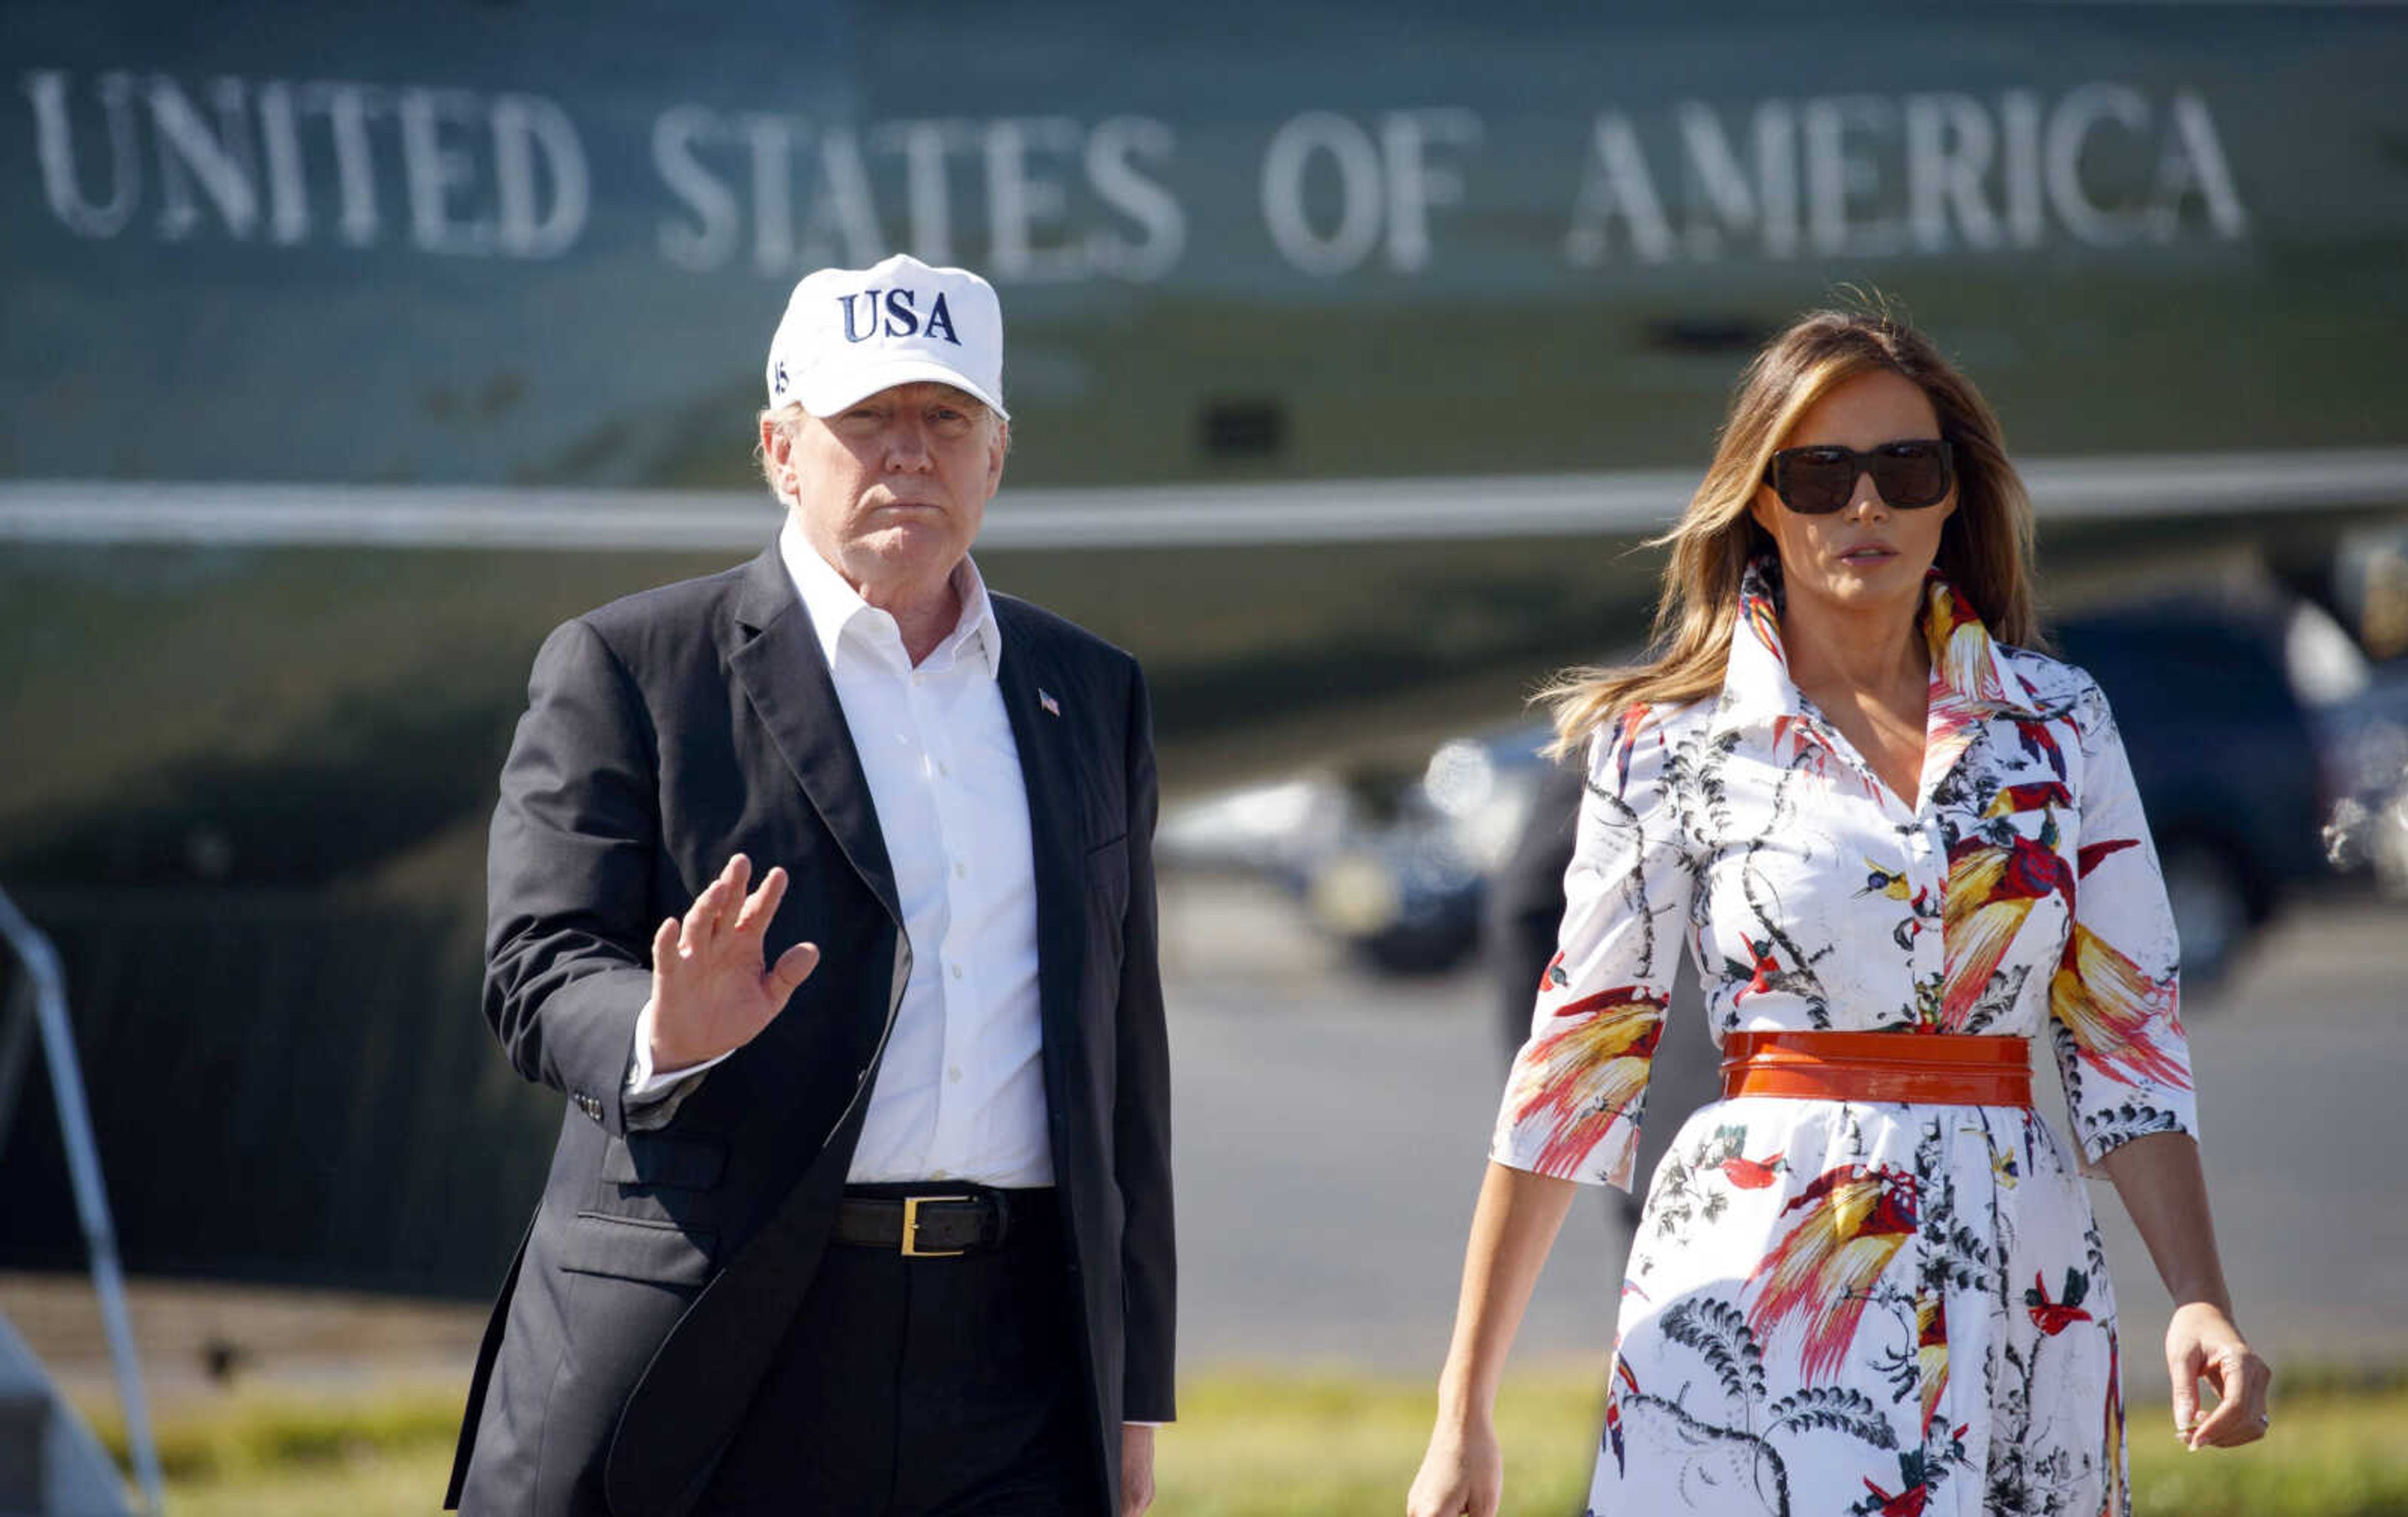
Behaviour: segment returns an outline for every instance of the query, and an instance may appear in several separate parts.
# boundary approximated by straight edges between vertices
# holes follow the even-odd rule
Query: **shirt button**
[[[940,760],[938,764],[938,771],[940,776],[949,776],[950,772],[949,765],[945,762]]]
[[[959,964],[951,966],[951,974],[953,979],[958,980],[963,978],[963,971]]]
[[[924,673],[915,671],[912,676],[912,684],[917,685],[924,685],[926,678]]]
[[[943,1168],[937,1168],[931,1172],[930,1179],[938,1181],[945,1181],[951,1178],[950,1172]]]
[[[947,1075],[949,1082],[959,1083],[964,1077],[962,1069],[957,1065],[948,1068]]]
[[[967,864],[956,861],[953,867],[953,872],[956,878],[967,878]]]

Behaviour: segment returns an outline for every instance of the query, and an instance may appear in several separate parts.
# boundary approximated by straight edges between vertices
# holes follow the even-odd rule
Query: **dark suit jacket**
[[[486,1013],[518,1070],[569,1097],[545,1195],[495,1307],[472,1386],[450,1496],[465,1511],[634,1517],[685,1509],[734,1428],[819,1260],[910,963],[887,852],[822,651],[774,545],[748,565],[629,597],[561,625],[538,652],[491,832]],[[999,594],[1000,684],[1025,775],[1033,837],[1044,1081],[1050,1129],[1105,1489],[1117,1490],[1120,1423],[1172,1417],[1173,1255],[1167,1045],[1158,978],[1151,843],[1157,793],[1145,687],[1133,659],[1055,616]],[[807,938],[822,945],[821,964],[765,1033],[703,1078],[662,1127],[632,1131],[621,1100],[638,1014],[650,994],[649,941],[738,851],[792,877],[766,945],[769,958]]]

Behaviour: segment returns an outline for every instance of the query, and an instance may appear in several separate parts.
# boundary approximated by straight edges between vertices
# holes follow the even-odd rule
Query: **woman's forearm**
[[[2239,1445],[2264,1436],[2270,1423],[2265,1401],[2272,1371],[2244,1340],[2232,1318],[2232,1307],[2218,1255],[2197,1145],[2187,1134],[2167,1133],[2139,1138],[2112,1151],[2101,1161],[2143,1238],[2175,1306],[2167,1331],[2166,1352],[2176,1432],[2189,1448]],[[2198,1389],[2204,1381],[2219,1397],[2213,1410],[2202,1411]]]
[[[1579,1186],[1572,1181],[1550,1178],[1491,1162],[1486,1169],[1470,1229],[1454,1336],[1439,1388],[1441,1421],[1485,1415],[1491,1410],[1506,1358],[1541,1268]]]
[[[2187,1133],[2160,1133],[2139,1138],[2117,1147],[2100,1161],[2143,1238],[2176,1308],[2201,1302],[2229,1316],[2232,1306],[2221,1267],[2197,1143]]]

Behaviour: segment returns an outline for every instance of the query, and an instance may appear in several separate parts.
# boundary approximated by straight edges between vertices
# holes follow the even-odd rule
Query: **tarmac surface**
[[[1463,1243],[1501,1083],[1505,1057],[1487,979],[1472,969],[1433,979],[1390,980],[1354,970],[1281,899],[1254,886],[1182,877],[1166,881],[1164,954],[1173,1037],[1183,1365],[1357,1368],[1434,1377],[1451,1329]],[[2227,1267],[2244,1329],[2276,1367],[2374,1367],[2408,1365],[2408,1191],[2400,1175],[2408,1092],[2408,909],[2354,895],[2302,903],[2259,942],[2227,985],[2186,1003],[2201,1098],[2205,1156]],[[300,1387],[461,1377],[474,1353],[482,1307],[136,1280],[132,1309],[152,1395],[164,1403],[210,1388],[213,1359],[242,1380]],[[1574,1209],[1524,1324],[1515,1362],[1604,1362],[1625,1243],[1617,1213],[1600,1195]],[[89,1282],[79,1277],[0,1276],[0,1307],[72,1391],[107,1396],[107,1363]],[[2093,1197],[2106,1224],[2134,1385],[2154,1395],[2166,1379],[2156,1353],[2168,1306],[2143,1248],[2103,1181]],[[1712,1059],[1694,1020],[1668,1034],[1664,1058]]]

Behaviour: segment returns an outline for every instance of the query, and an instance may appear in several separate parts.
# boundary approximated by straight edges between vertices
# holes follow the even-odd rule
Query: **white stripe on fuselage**
[[[777,506],[755,491],[690,492],[461,486],[20,479],[0,481],[0,540],[30,542],[673,551],[758,548],[775,529]],[[989,550],[1086,550],[1620,535],[1659,530],[1676,518],[1698,481],[1693,470],[1656,470],[1545,475],[1006,490],[989,508],[980,545]],[[2408,505],[2408,447],[2045,459],[2020,465],[2042,523]]]

